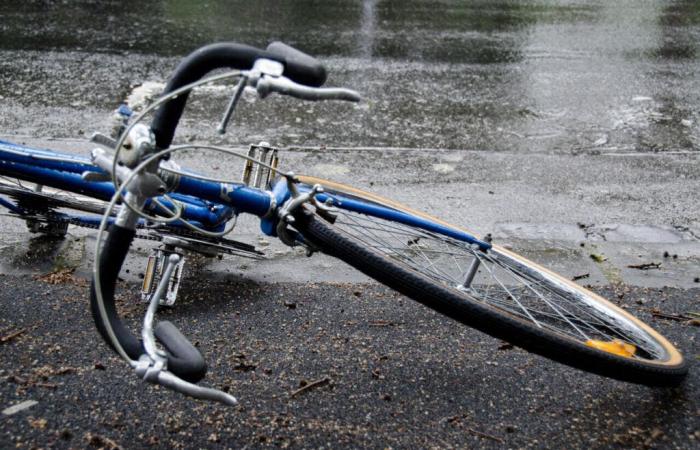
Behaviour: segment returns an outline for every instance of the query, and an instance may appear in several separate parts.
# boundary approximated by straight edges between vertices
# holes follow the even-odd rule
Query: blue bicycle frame
[[[228,220],[240,213],[252,214],[261,218],[261,230],[267,235],[276,236],[277,217],[274,213],[276,206],[284,204],[291,196],[286,180],[282,178],[273,185],[270,192],[240,184],[212,182],[181,175],[172,198],[184,205],[183,218],[211,231],[220,231]],[[41,150],[0,141],[0,174],[107,201],[114,195],[115,189],[111,182],[87,181],[81,177],[84,172],[93,172],[105,175],[104,171],[92,164],[88,158],[63,154],[48,150]],[[332,206],[396,222],[454,238],[486,249],[491,248],[490,244],[460,230],[374,202],[367,201],[338,193],[325,193],[317,196],[322,203],[330,199]],[[21,212],[21,207],[1,198],[0,204],[14,212]],[[73,216],[77,220],[92,224],[100,222],[93,216]],[[154,213],[159,213],[159,207],[153,201],[145,208]],[[165,207],[174,207],[168,199],[160,198]],[[309,186],[299,185],[299,191],[309,190]]]

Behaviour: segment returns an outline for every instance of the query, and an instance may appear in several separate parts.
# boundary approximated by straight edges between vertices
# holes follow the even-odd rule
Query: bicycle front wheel
[[[391,209],[457,230],[459,228],[386,199],[346,186],[310,177],[300,177],[302,183],[323,185],[332,204],[339,210],[333,225],[309,213],[300,217],[295,226],[305,237],[324,252],[339,258],[378,281],[427,306],[460,322],[532,352],[580,369],[617,379],[650,385],[677,385],[687,373],[687,365],[679,351],[666,339],[650,327],[626,311],[588,290],[506,249],[494,246],[486,251],[464,240],[416,226],[379,217],[373,210]],[[348,198],[372,206],[361,212],[345,208]]]

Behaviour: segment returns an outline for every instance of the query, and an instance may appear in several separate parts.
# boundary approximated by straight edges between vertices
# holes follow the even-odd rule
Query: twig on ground
[[[693,315],[693,313],[689,313],[688,315],[680,314],[675,314],[667,313],[663,312],[658,309],[654,308],[647,308],[641,307],[637,309],[649,312],[653,317],[682,322],[687,322],[692,321],[697,319]]]
[[[370,326],[390,326],[394,325],[394,323],[386,320],[374,320],[369,322]]]
[[[0,343],[6,343],[15,338],[19,336],[27,331],[27,328],[23,328],[19,330],[18,330],[0,338]]]
[[[658,269],[661,267],[661,263],[657,263],[651,262],[653,263],[647,263],[632,265],[628,265],[627,267],[629,268],[641,270],[645,270]]]
[[[86,433],[85,438],[89,445],[95,447],[111,450],[121,450],[122,448],[118,443],[111,439],[107,437],[97,434],[90,433]]]
[[[329,377],[324,377],[324,378],[311,382],[294,391],[290,394],[290,398],[293,398],[298,395],[304,392],[313,388],[322,386],[327,384],[331,381]]]
[[[681,315],[677,315],[658,312],[651,312],[652,316],[659,318],[683,322],[692,320],[692,318]]]
[[[506,442],[502,439],[498,437],[485,433],[475,430],[471,428],[466,428],[466,431],[476,436],[485,438],[490,439],[496,441],[500,443]]]

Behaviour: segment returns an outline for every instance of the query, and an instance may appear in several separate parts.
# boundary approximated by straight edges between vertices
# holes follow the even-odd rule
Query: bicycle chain
[[[167,233],[154,229],[150,229],[145,225],[138,225],[135,237],[138,239],[158,242],[162,242],[164,238],[170,235],[186,239],[191,239],[199,241],[205,245],[215,247],[219,250],[226,253],[240,255],[240,252],[248,253],[252,256],[259,257],[264,255],[252,249],[236,248],[233,243],[244,246],[250,245],[234,241],[227,241],[230,243],[224,243],[207,240],[207,237],[187,229],[168,228]],[[84,222],[78,219],[67,217],[59,213],[23,207],[27,214],[25,215],[17,215],[17,217],[26,220],[30,219],[43,221],[47,223],[66,224],[88,229],[99,229],[99,225]]]

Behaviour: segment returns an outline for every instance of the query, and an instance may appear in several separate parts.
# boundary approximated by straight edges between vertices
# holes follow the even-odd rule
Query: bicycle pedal
[[[271,169],[251,160],[247,160],[243,170],[242,181],[246,186],[262,189],[266,189],[276,172],[279,162],[278,153],[278,149],[265,142],[260,142],[258,145],[252,144],[248,151],[248,157],[261,162],[273,168]]]
[[[148,258],[141,290],[141,298],[142,302],[146,303],[150,302],[159,285],[169,257],[173,254],[178,254],[180,259],[172,273],[165,294],[159,299],[159,305],[164,306],[173,306],[176,300],[183,273],[185,259],[183,255],[177,252],[167,251],[159,248],[154,250]]]

